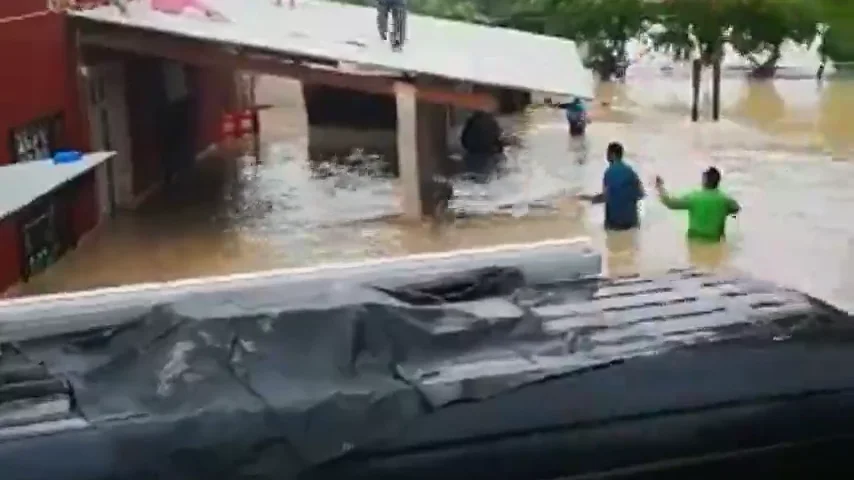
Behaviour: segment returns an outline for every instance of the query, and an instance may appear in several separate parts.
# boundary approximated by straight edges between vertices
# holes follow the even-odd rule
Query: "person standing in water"
[[[588,121],[587,114],[584,104],[580,99],[576,97],[570,102],[561,106],[565,111],[566,117],[568,122],[569,132],[572,137],[584,136]]]
[[[505,160],[503,134],[500,124],[493,114],[481,111],[475,111],[466,121],[460,136],[460,142],[465,152],[463,159],[464,173],[473,174],[478,181],[487,182],[493,175],[498,173]]]
[[[379,35],[384,42],[388,37],[388,18],[390,14],[392,18],[392,35],[391,42],[393,50],[400,50],[405,42],[406,36],[407,5],[405,0],[377,0],[377,24]]]
[[[643,186],[638,176],[632,167],[625,163],[623,158],[624,152],[623,145],[617,142],[611,142],[607,148],[606,159],[609,164],[605,171],[603,178],[603,191],[594,195],[579,195],[580,199],[592,202],[593,203],[605,203],[605,229],[619,231],[635,229],[639,226],[638,203],[645,195]]]
[[[719,190],[721,175],[720,171],[715,167],[711,167],[702,173],[702,188],[681,196],[671,196],[665,188],[663,179],[658,175],[655,180],[655,185],[660,199],[665,206],[672,210],[688,210],[689,224],[687,235],[689,239],[702,242],[715,243],[725,239],[726,220],[728,216],[737,214],[740,210],[740,206],[735,200]]]

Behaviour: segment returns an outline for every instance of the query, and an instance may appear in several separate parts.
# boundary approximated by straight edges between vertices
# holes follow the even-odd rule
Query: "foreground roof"
[[[376,31],[376,14],[373,8],[319,0],[299,1],[295,9],[275,5],[273,0],[207,0],[207,4],[228,18],[228,22],[210,20],[200,13],[188,11],[181,15],[172,15],[152,10],[148,1],[129,2],[127,16],[121,15],[115,7],[107,6],[69,13],[75,17],[213,42],[263,49],[285,55],[299,55],[356,64],[362,66],[429,75],[467,82],[518,89],[546,95],[570,95],[593,98],[592,74],[584,68],[574,42],[554,37],[411,14],[408,20],[408,39],[403,52],[393,52],[387,43],[380,40]]]
[[[854,370],[837,367],[854,362],[854,327],[850,316],[803,294],[749,278],[689,271],[611,280],[588,276],[599,268],[599,258],[583,245],[551,243],[525,249],[459,252],[268,275],[244,275],[225,281],[198,280],[193,284],[151,286],[0,302],[0,458],[5,480],[196,478],[355,479],[471,479],[590,478],[590,472],[627,471],[687,458],[711,458],[733,448],[767,451],[787,442],[816,445],[819,439],[839,440],[854,431]],[[93,326],[112,319],[114,326],[13,341],[22,327],[55,332],[61,321]]]

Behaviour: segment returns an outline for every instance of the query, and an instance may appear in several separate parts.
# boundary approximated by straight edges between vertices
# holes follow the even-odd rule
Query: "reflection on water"
[[[723,81],[724,120],[717,124],[688,122],[690,89],[687,77],[638,67],[625,84],[601,86],[586,140],[570,139],[561,112],[536,108],[517,121],[523,131],[523,146],[508,153],[509,173],[489,184],[458,182],[453,207],[469,215],[442,225],[409,225],[395,219],[399,195],[395,181],[350,168],[315,176],[306,161],[306,127],[298,87],[289,81],[267,80],[259,88],[262,102],[280,106],[263,113],[264,151],[262,162],[223,160],[208,163],[174,191],[136,215],[122,217],[52,269],[25,287],[30,293],[253,270],[339,260],[588,235],[607,252],[606,265],[612,275],[654,271],[693,263],[708,268],[735,268],[809,291],[854,309],[854,214],[854,165],[852,160],[854,129],[847,114],[854,109],[854,82],[830,81],[819,88],[814,79],[751,82],[735,77]],[[697,187],[701,171],[713,163],[724,172],[722,187],[740,201],[744,211],[730,223],[725,246],[691,245],[683,238],[687,221],[683,213],[667,211],[653,196],[642,202],[642,228],[638,232],[608,235],[601,231],[603,210],[573,201],[571,194],[600,189],[605,146],[614,139],[625,143],[628,159],[646,182],[661,173],[675,191]]]
[[[851,120],[851,114],[854,109],[854,90],[852,86],[853,81],[841,82],[826,82],[822,87],[821,96],[820,113],[817,129],[824,140],[830,147],[841,153],[846,150],[850,153],[854,146],[854,127]]]
[[[739,100],[733,109],[733,113],[769,131],[777,132],[786,131],[779,125],[788,119],[786,113],[786,103],[782,95],[773,83],[758,81],[748,81],[747,86],[739,95]],[[803,125],[798,125],[790,131],[796,132]],[[800,120],[797,117],[791,120]]]

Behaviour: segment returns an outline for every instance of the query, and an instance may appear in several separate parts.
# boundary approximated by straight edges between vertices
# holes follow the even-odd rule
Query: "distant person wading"
[[[560,106],[565,110],[565,112],[568,123],[569,132],[572,137],[584,136],[588,122],[588,117],[585,106],[582,100],[577,97],[568,103]]]

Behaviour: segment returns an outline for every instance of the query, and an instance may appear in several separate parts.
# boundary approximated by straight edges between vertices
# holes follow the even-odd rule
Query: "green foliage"
[[[817,0],[820,11],[820,18],[823,25],[822,32],[822,41],[819,52],[825,60],[829,59],[838,63],[837,67],[854,68],[854,3],[850,0]]]
[[[729,5],[733,0],[706,1],[700,0],[671,0],[655,5],[656,17],[663,30],[658,35],[652,35],[653,43],[656,48],[668,50],[680,61],[689,58],[695,51],[701,54],[703,59],[708,63],[715,56],[721,53],[730,26],[728,21]]]
[[[807,46],[815,40],[818,34],[819,10],[814,2],[803,0],[743,0],[730,8],[729,16],[732,28],[729,35],[728,40],[735,50],[754,65],[754,75],[764,77],[773,76],[781,53],[781,47],[786,40]],[[759,60],[761,55],[765,56],[764,60]]]
[[[443,18],[467,21],[474,23],[488,23],[490,20],[481,10],[480,6],[475,2],[470,0],[452,1],[446,0],[420,0],[416,3],[412,2],[410,8],[417,13]]]
[[[832,26],[825,28],[822,37],[822,42],[819,48],[819,53],[824,61],[831,60],[837,63],[837,68],[848,69],[854,68],[854,44],[844,30],[838,27]]]
[[[788,40],[801,44],[810,44],[817,36],[821,10],[813,0],[670,0],[657,5],[658,15],[665,30],[654,38],[655,47],[669,51],[680,60],[686,59],[696,51],[705,64],[710,64],[722,54],[724,45],[728,43],[755,66],[754,74],[764,76],[773,74],[780,56],[781,45]]]
[[[548,10],[549,14],[543,29],[547,34],[569,38],[587,46],[587,66],[594,69],[603,80],[608,80],[620,71],[625,61],[627,43],[632,39],[638,37],[648,26],[647,9],[644,0],[553,0]]]

